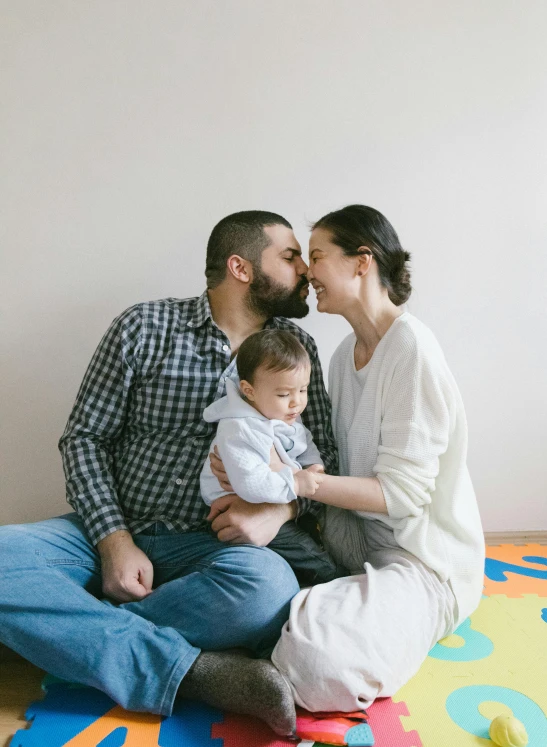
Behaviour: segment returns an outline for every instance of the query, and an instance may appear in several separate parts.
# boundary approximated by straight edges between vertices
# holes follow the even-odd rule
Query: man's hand
[[[120,530],[109,535],[98,543],[97,548],[101,558],[102,576],[102,589],[105,596],[120,602],[128,602],[142,599],[151,593],[153,580],[153,566],[149,559],[134,543],[130,533],[124,530]]]
[[[324,478],[322,472],[308,468],[310,469],[300,470],[294,474],[295,493],[301,497],[312,498]],[[319,465],[312,465],[313,467],[317,467]]]
[[[211,470],[213,474],[218,480],[222,489],[228,491],[233,492],[233,490],[218,451],[217,446],[214,446],[214,451],[209,454]]]
[[[275,538],[282,525],[296,516],[296,506],[294,502],[287,504],[272,504],[266,503],[254,504],[244,501],[236,495],[232,493],[214,501],[207,519],[211,522],[211,527],[216,533],[219,540],[235,544],[252,544],[256,546],[266,546]]]

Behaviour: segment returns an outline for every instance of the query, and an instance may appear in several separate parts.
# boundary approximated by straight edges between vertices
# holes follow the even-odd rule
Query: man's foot
[[[199,699],[215,707],[236,713],[254,716],[263,720],[278,734],[284,736],[294,735],[296,727],[296,715],[294,702],[289,688],[284,679],[272,663],[266,660],[249,658],[241,653],[206,652],[200,654],[184,678],[178,690],[178,697]]]

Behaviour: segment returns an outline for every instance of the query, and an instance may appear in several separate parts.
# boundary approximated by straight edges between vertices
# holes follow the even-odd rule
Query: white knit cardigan
[[[475,495],[466,464],[467,448],[467,424],[461,396],[438,343],[431,331],[410,313],[404,312],[393,324],[381,340],[362,375],[366,382],[361,394],[355,401],[354,333],[344,339],[332,357],[329,373],[329,390],[333,407],[333,424],[340,454],[340,475],[378,477],[387,504],[388,516],[366,512],[355,512],[360,519],[347,522],[343,511],[329,507],[326,520],[326,540],[332,552],[356,573],[356,558],[361,569],[366,549],[354,528],[368,518],[378,519],[390,526],[399,545],[416,556],[451,585],[457,604],[456,618],[459,624],[477,607],[482,593],[484,565],[484,539]]]

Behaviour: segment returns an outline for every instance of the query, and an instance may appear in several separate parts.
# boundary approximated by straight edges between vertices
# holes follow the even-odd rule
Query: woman
[[[340,455],[340,477],[326,475],[313,498],[328,505],[324,529],[325,544],[337,561],[347,567],[352,575],[301,591],[292,601],[290,617],[271,659],[288,682],[296,703],[311,711],[351,711],[369,706],[376,697],[391,696],[416,672],[434,644],[455,629],[478,606],[483,584],[484,544],[477,504],[466,465],[467,425],[461,397],[437,341],[427,327],[401,308],[410,295],[409,254],[402,249],[395,230],[383,215],[368,206],[352,205],[322,217],[311,233],[309,279],[316,291],[319,312],[341,314],[354,329],[333,354],[329,372],[329,391],[332,399],[334,428]]]

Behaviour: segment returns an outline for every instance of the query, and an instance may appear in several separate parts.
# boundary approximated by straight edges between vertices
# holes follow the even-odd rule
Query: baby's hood
[[[264,416],[242,398],[237,383],[231,379],[226,379],[226,395],[214,402],[205,409],[203,415],[206,422],[217,422],[226,418],[246,418],[253,417],[262,420],[268,420]]]

